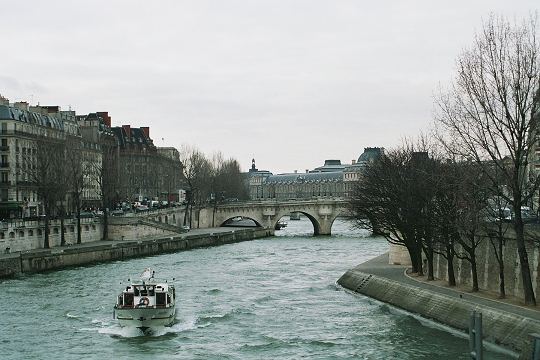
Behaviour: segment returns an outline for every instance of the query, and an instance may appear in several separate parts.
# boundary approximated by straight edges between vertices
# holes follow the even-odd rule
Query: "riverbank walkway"
[[[370,274],[412,286],[450,297],[462,298],[473,303],[540,321],[540,306],[525,306],[522,301],[510,296],[506,299],[498,299],[498,293],[484,291],[472,292],[470,286],[465,286],[461,285],[454,287],[449,287],[446,281],[439,280],[431,281],[426,281],[426,276],[419,277],[412,274],[408,274],[407,270],[410,269],[410,265],[395,265],[389,264],[389,254],[386,253],[354,267],[355,270],[365,273]]]

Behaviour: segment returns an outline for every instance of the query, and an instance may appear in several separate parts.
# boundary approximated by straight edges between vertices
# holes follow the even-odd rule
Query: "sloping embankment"
[[[366,273],[354,268],[348,271],[338,280],[338,284],[348,289],[408,311],[457,329],[468,331],[469,323],[469,315],[471,311],[482,312],[483,334],[484,338],[491,338],[496,343],[523,353],[520,358],[525,359],[524,354],[532,349],[532,341],[529,334],[534,333],[540,333],[540,321],[514,314],[471,302],[460,297],[453,297],[418,287]]]

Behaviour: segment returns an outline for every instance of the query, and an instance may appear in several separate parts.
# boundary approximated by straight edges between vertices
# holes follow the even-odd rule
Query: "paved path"
[[[440,286],[417,280],[406,275],[406,270],[411,266],[393,265],[388,264],[389,260],[388,253],[386,253],[359,265],[354,268],[364,273],[371,274],[398,282],[404,283],[408,285],[415,286],[449,296],[461,297],[469,301],[485,306],[530,318],[540,321],[540,306],[537,310],[510,304],[501,301],[489,299],[475,295],[469,292],[464,292],[452,289],[448,287]]]

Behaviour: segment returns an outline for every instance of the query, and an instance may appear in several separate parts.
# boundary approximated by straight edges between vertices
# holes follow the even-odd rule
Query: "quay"
[[[194,229],[186,233],[157,237],[148,237],[139,240],[113,241],[97,241],[67,246],[58,246],[47,249],[37,249],[25,251],[20,251],[8,254],[0,254],[0,277],[11,277],[17,274],[38,272],[61,269],[67,267],[85,265],[101,262],[122,260],[135,257],[152,255],[193,249],[203,247],[215,246],[244,241],[270,236],[274,233],[269,228],[232,228],[222,227],[220,228],[212,228]]]
[[[497,300],[482,297],[470,292],[459,291],[450,287],[435,285],[431,283],[417,280],[407,274],[408,265],[389,265],[389,254],[387,253],[350,269],[338,280],[338,284],[347,289],[434,321],[467,332],[469,325],[469,315],[471,311],[482,312],[483,332],[483,338],[508,349],[517,359],[531,359],[534,339],[533,334],[540,334],[540,309],[529,307],[520,306]]]

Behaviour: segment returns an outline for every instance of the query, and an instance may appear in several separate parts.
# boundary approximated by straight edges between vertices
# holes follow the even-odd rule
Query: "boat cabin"
[[[170,286],[166,284],[147,284],[143,282],[142,284],[132,284],[126,287],[126,289],[118,296],[117,305],[120,308],[128,308],[149,307],[164,308],[169,307],[174,305],[174,301],[175,295],[174,286]]]

